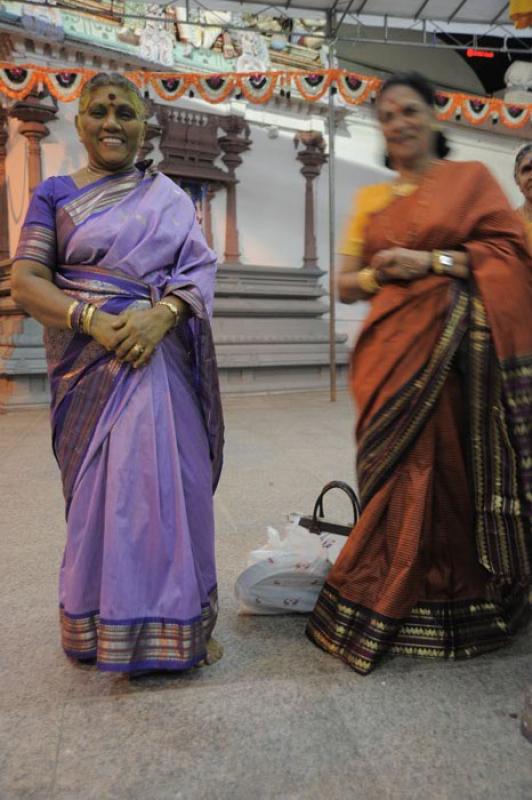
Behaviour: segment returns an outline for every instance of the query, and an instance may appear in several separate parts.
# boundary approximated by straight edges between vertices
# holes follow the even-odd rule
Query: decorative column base
[[[328,321],[323,318],[328,309],[324,302],[325,293],[320,281],[324,273],[320,270],[256,265],[224,264],[219,267],[214,312],[214,334],[222,393],[239,394],[328,390],[330,382],[329,369],[329,340]],[[337,334],[336,339],[337,350],[336,355],[339,386],[346,386],[349,355],[345,335]]]
[[[47,405],[49,401],[49,392],[45,353],[43,343],[43,330],[40,324],[23,313],[13,302],[9,294],[9,283],[12,260],[0,262],[0,411],[18,408],[29,408]]]

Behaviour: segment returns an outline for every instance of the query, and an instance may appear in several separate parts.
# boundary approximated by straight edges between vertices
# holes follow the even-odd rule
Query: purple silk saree
[[[69,176],[49,179],[36,189],[24,226],[17,257],[40,261],[53,270],[56,285],[74,298],[89,300],[105,311],[117,314],[129,306],[148,307],[163,296],[174,295],[186,300],[192,312],[190,319],[165,337],[147,367],[137,370],[120,363],[91,338],[67,330],[47,329],[45,336],[52,400],[53,447],[62,475],[67,513],[67,540],[60,578],[61,639],[66,653],[80,659],[96,657],[100,670],[185,669],[203,660],[217,614],[212,493],[221,469],[223,426],[213,343],[210,328],[216,266],[214,253],[207,247],[188,196],[163,175],[145,175],[136,168],[78,189]]]

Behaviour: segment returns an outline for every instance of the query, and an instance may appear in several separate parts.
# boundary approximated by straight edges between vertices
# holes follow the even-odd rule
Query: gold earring
[[[431,122],[431,127],[432,131],[436,133],[440,131],[441,130],[439,125],[435,122],[433,122],[432,124]]]

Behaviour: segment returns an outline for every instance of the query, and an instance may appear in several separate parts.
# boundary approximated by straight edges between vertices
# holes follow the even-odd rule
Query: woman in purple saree
[[[85,85],[76,126],[89,155],[89,166],[73,175],[47,179],[35,190],[24,225],[14,267],[13,298],[44,325],[52,403],[53,447],[61,472],[66,503],[67,539],[60,577],[60,612],[63,649],[77,660],[96,660],[98,668],[111,671],[180,670],[217,659],[222,653],[211,638],[217,613],[212,493],[220,474],[223,426],[210,322],[216,270],[215,256],[205,243],[190,198],[169,179],[132,166],[145,127],[142,102],[134,86],[120,76],[101,74]]]

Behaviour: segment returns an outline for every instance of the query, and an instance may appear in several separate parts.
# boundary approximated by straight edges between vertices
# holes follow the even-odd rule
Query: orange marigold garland
[[[377,79],[373,79],[362,76],[356,73],[340,72],[337,77],[337,86],[340,94],[344,101],[350,104],[360,104],[366,101],[372,92],[377,89],[381,82]]]
[[[507,127],[518,129],[524,127],[530,119],[530,108],[525,106],[509,105],[502,103],[499,111],[501,120]]]
[[[18,67],[14,65],[2,65],[0,68],[0,90],[7,96],[12,99],[22,99],[30,93],[36,83],[43,78],[42,74],[38,70],[23,66]]]
[[[259,73],[236,73],[213,75],[135,70],[123,73],[141,89],[151,86],[162,100],[173,102],[190,90],[197,93],[203,100],[214,104],[224,102],[234,93],[255,104],[267,103],[277,90],[281,96],[288,96],[292,82],[302,97],[309,102],[318,102],[333,87],[337,88],[342,99],[349,104],[360,104],[372,97],[382,83],[379,79],[341,70],[319,70],[314,72],[278,71]],[[0,62],[0,91],[13,100],[23,99],[36,88],[46,86],[52,95],[62,102],[70,102],[78,98],[85,81],[95,74],[95,69],[71,68],[60,69],[32,64],[15,65],[9,62]],[[532,103],[522,106],[507,104],[498,99],[490,99],[442,91],[436,93],[436,115],[439,120],[446,121],[462,115],[471,125],[483,125],[489,118],[513,129],[523,128],[531,119]]]
[[[332,70],[324,71],[305,73],[294,73],[293,80],[298,91],[305,100],[315,102],[321,99],[326,93],[336,76],[336,72]]]
[[[244,97],[250,102],[256,104],[260,104],[268,102],[274,94],[279,78],[278,73],[268,73],[266,74],[258,74],[240,75],[237,79],[238,86]]]
[[[229,98],[237,84],[235,78],[230,75],[213,75],[209,76],[190,76],[190,87],[196,89],[201,97],[209,103],[217,104],[223,102]]]
[[[45,82],[51,94],[61,102],[72,102],[80,96],[84,84],[95,72],[84,70],[73,70],[71,71],[49,72],[45,77]]]
[[[441,92],[437,92],[435,96],[435,106],[437,118],[441,121],[445,121],[451,119],[456,110],[460,107],[460,103],[454,95]]]
[[[480,125],[487,121],[492,111],[491,103],[486,99],[472,97],[468,97],[463,100],[461,106],[464,117],[473,125]]]
[[[149,83],[161,99],[171,102],[176,100],[183,96],[187,89],[188,82],[186,76],[169,73],[161,75],[162,74],[152,73],[149,78]]]

